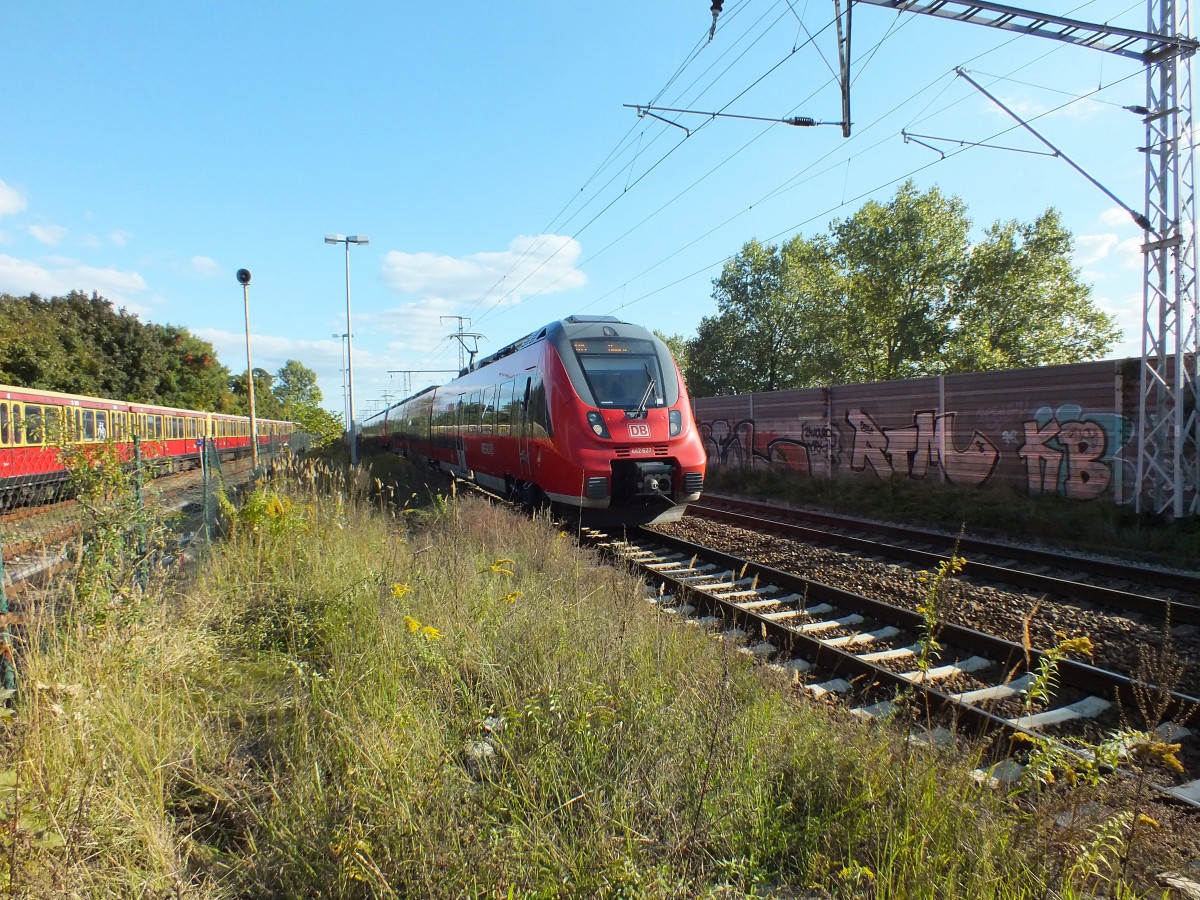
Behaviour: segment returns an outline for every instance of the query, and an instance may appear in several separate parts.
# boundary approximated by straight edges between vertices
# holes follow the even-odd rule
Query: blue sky
[[[450,316],[466,316],[484,354],[570,313],[611,314],[669,333],[692,334],[701,317],[715,312],[710,283],[744,242],[819,233],[872,198],[886,202],[905,177],[963,198],[978,231],[998,219],[1029,221],[1053,205],[1076,236],[1076,261],[1101,307],[1118,315],[1126,337],[1113,355],[1136,355],[1140,344],[1141,234],[1122,210],[1059,159],[941,142],[946,157],[901,137],[901,131],[1031,150],[1045,149],[953,71],[961,65],[1131,207],[1142,209],[1144,125],[1121,106],[1145,103],[1145,77],[1139,63],[1098,52],[859,4],[854,11],[851,139],[835,127],[799,128],[750,120],[662,113],[687,129],[639,115],[622,104],[644,104],[775,118],[799,115],[838,122],[837,55],[830,0],[728,0],[711,43],[709,0],[658,0],[648,4],[484,3],[214,3],[7,3],[0,17],[0,125],[0,292],[96,291],[147,320],[181,325],[213,343],[231,370],[245,367],[243,304],[235,270],[249,268],[253,364],[273,372],[291,357],[317,370],[328,408],[342,411],[341,335],[346,329],[344,250],[323,243],[325,233],[369,235],[371,243],[351,250],[355,390],[359,414],[441,377],[389,375],[389,370],[454,368],[459,357]],[[1039,1],[1041,11],[1144,29],[1144,3]]]

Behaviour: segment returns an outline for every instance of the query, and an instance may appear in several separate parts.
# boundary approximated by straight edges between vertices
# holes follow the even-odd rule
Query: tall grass
[[[261,491],[236,514],[229,538],[183,579],[154,597],[148,614],[84,627],[43,609],[24,639],[21,701],[5,725],[7,775],[0,780],[11,826],[0,835],[0,881],[13,895],[100,897],[819,897],[980,898],[1071,897],[1108,879],[1107,871],[1066,879],[1077,853],[1060,841],[1044,842],[1037,808],[978,788],[958,755],[909,748],[898,736],[794,697],[786,679],[698,629],[657,614],[632,574],[604,565],[546,519],[525,520],[477,501],[437,500],[420,511],[313,491],[311,480],[299,493]],[[1128,885],[1111,884],[1115,896],[1138,896]]]

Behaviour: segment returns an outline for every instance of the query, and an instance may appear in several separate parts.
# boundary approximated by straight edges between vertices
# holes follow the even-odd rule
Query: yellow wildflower
[[[402,618],[404,623],[410,632],[415,633],[421,629],[421,623],[411,616],[406,615]]]
[[[421,630],[421,635],[428,641],[434,641],[442,639],[442,633],[437,629],[431,626],[424,626]]]
[[[406,584],[394,583],[391,588],[392,596],[397,599],[402,598],[411,591],[411,587]]]
[[[501,558],[496,560],[484,569],[480,570],[480,575],[489,571],[511,576],[515,573],[506,567],[512,565],[513,559]]]

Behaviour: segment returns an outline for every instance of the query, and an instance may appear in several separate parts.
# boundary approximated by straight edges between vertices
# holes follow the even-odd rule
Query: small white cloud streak
[[[2,180],[0,180],[0,217],[11,215],[24,211],[27,207],[27,201],[21,194]]]
[[[48,246],[56,246],[68,235],[68,230],[64,227],[56,225],[30,225],[27,231],[39,242]]]
[[[18,296],[31,293],[47,296],[62,296],[75,289],[87,293],[95,292],[112,301],[115,307],[140,315],[145,315],[147,307],[137,302],[132,295],[142,294],[148,287],[140,273],[89,266],[68,258],[56,257],[49,259],[45,265],[0,254],[0,291]]]
[[[217,262],[210,257],[204,256],[195,256],[190,259],[186,269],[187,273],[194,276],[205,278],[215,278],[219,276],[221,269]]]
[[[1094,235],[1082,235],[1076,238],[1076,262],[1082,266],[1088,266],[1107,258],[1113,249],[1118,243],[1118,237],[1114,234],[1096,234]]]
[[[252,330],[250,338],[252,363],[255,369],[263,369],[274,375],[288,360],[298,360],[318,374],[318,386],[322,392],[321,405],[340,415],[343,407],[342,375],[343,357],[341,340],[331,338],[327,340],[295,339],[256,333]],[[246,336],[244,332],[233,332],[211,328],[188,329],[198,337],[212,344],[221,363],[235,373],[244,372],[246,364]],[[355,369],[365,366],[384,371],[387,360],[376,354],[355,348]]]
[[[1107,209],[1102,212],[1099,217],[1100,224],[1110,228],[1115,228],[1119,226],[1135,225],[1129,213],[1123,208],[1114,206]]]
[[[110,233],[108,239],[114,246],[121,247],[125,247],[128,242],[129,234],[126,232],[117,230]]]
[[[1142,250],[1143,242],[1141,237],[1124,239],[1117,245],[1115,255],[1123,268],[1128,269],[1142,269],[1144,264],[1144,255]]]
[[[427,253],[389,252],[385,257],[382,274],[385,282],[399,293],[458,304],[478,302],[505,305],[514,304],[529,296],[544,293],[555,293],[579,287],[586,283],[586,276],[574,266],[582,249],[575,239],[560,234],[516,237],[505,251],[485,252],[458,257]]]

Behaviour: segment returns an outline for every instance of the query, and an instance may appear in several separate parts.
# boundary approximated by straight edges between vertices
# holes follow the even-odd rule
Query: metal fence
[[[224,499],[236,504],[238,493],[270,473],[296,447],[305,446],[306,436],[272,436],[260,442],[257,467],[248,455],[237,457],[211,440],[196,439],[194,451],[182,457],[167,457],[150,442],[97,442],[81,445],[42,446],[38,453],[8,454],[0,473],[0,703],[15,689],[16,678],[8,627],[21,619],[9,609],[12,584],[30,581],[63,565],[68,559],[67,546],[84,539],[102,505],[123,502],[172,522],[173,546],[183,550],[210,542],[219,533]]]

